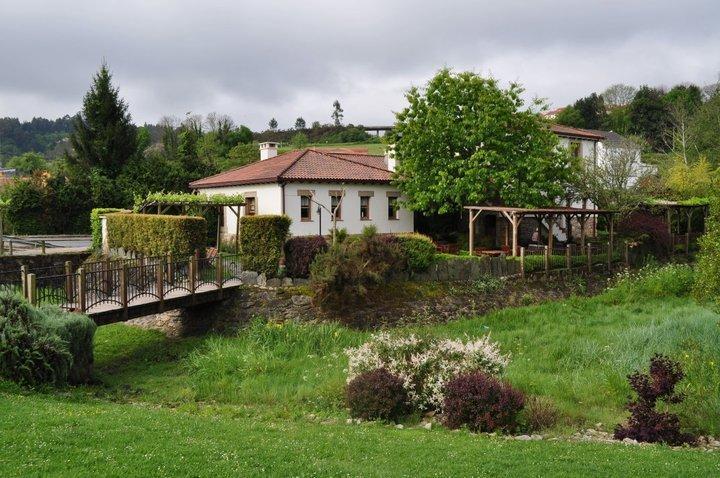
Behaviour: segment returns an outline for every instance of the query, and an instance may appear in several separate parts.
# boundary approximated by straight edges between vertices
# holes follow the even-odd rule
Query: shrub
[[[640,298],[677,297],[687,296],[693,289],[695,272],[692,267],[686,264],[671,264],[660,266],[651,264],[635,272],[624,271],[617,275],[615,282],[607,292],[600,300],[609,300],[616,303],[622,301],[636,301]]]
[[[127,251],[149,255],[160,255],[168,253],[172,253],[177,256],[191,256],[196,249],[204,252],[206,246],[207,224],[206,220],[201,217],[124,213],[116,213],[107,216],[108,238],[110,248],[122,248]]]
[[[343,312],[349,308],[362,305],[367,299],[369,290],[383,283],[389,274],[398,269],[402,261],[400,250],[393,236],[383,236],[377,235],[374,228],[367,227],[361,236],[351,238],[330,248],[326,253],[319,254],[311,265],[310,270],[315,302],[327,311],[335,313]]]
[[[91,244],[93,249],[100,249],[102,245],[102,229],[100,216],[111,213],[122,212],[128,212],[124,210],[116,208],[95,208],[91,210],[90,219],[92,240]]]
[[[628,402],[626,408],[632,413],[626,425],[617,425],[614,434],[616,439],[630,438],[642,442],[660,442],[672,445],[691,444],[696,441],[695,436],[680,432],[680,425],[678,415],[668,412],[659,412],[654,409],[659,401],[663,401],[668,404],[678,404],[685,398],[680,394],[676,394],[674,390],[677,383],[684,378],[684,374],[679,363],[661,355],[655,355],[650,362],[649,373],[645,374],[638,371],[628,376],[631,387],[637,395],[637,399]]]
[[[295,237],[286,241],[284,246],[286,275],[297,278],[307,278],[310,273],[310,266],[317,255],[328,250],[328,244],[324,237],[320,236],[308,236],[306,237]]]
[[[346,391],[347,403],[350,409],[351,416],[368,420],[380,420],[397,421],[409,412],[407,393],[400,378],[390,373],[384,367],[370,371],[361,373],[348,383]]]
[[[401,234],[396,236],[398,244],[405,261],[407,270],[412,273],[426,271],[435,259],[436,252],[436,248],[431,238],[421,234],[413,233],[411,234]]]
[[[482,432],[490,432],[498,430],[513,431],[517,425],[517,416],[524,406],[524,395],[509,384],[482,372],[461,375],[448,382],[445,387],[445,395],[443,409],[443,415],[444,423],[450,428],[455,429],[466,425],[471,431]]]
[[[707,231],[699,240],[700,248],[700,252],[696,268],[696,279],[693,292],[696,298],[703,300],[710,300],[720,303],[720,198],[714,200],[710,207],[710,214],[707,220]]]
[[[291,220],[288,216],[272,215],[256,215],[241,217],[240,236],[240,242],[241,260],[244,268],[250,270],[265,274],[269,277],[273,277],[277,274],[284,244],[288,236]]]
[[[96,325],[87,317],[76,314],[70,314],[58,309],[40,309],[33,307],[21,297],[3,290],[0,294],[0,376],[23,384],[34,385],[45,383],[62,384],[68,381],[75,383],[89,380],[93,360],[92,355],[92,340]]]
[[[618,229],[621,234],[629,236],[645,244],[657,258],[670,256],[672,244],[667,222],[662,218],[647,211],[635,211],[631,213],[618,224]]]
[[[520,419],[523,429],[529,432],[539,431],[551,428],[556,425],[560,417],[560,413],[553,401],[549,398],[538,396],[531,396],[526,398],[524,407],[521,414]]]
[[[372,336],[370,340],[359,347],[345,350],[349,358],[348,373],[348,383],[360,374],[380,368],[385,368],[388,372],[401,378],[407,392],[410,403],[419,410],[441,409],[444,399],[444,386],[450,380],[459,375],[479,371],[489,374],[500,374],[508,362],[508,358],[500,353],[496,345],[490,341],[489,336],[465,343],[458,340],[423,338],[412,335],[401,337],[394,337],[386,333],[380,333]]]

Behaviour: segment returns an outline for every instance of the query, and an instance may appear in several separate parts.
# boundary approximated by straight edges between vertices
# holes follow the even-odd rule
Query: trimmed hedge
[[[102,246],[102,230],[100,216],[111,213],[126,212],[126,210],[117,208],[95,208],[91,210],[90,218],[92,241],[92,248],[96,250],[100,249]]]
[[[196,249],[204,252],[206,246],[207,232],[207,221],[202,217],[123,213],[116,213],[107,216],[108,238],[110,248],[122,248],[127,251],[149,255],[160,255],[168,253],[172,253],[177,256],[188,256],[193,254]]]
[[[431,238],[422,234],[416,233],[408,233],[406,234],[400,234],[396,236],[399,245],[402,253],[405,258],[407,270],[412,273],[426,271],[435,259],[436,253],[436,247]]]
[[[289,234],[291,219],[285,215],[257,215],[253,216],[242,216],[240,226],[240,245],[241,261],[244,269],[262,273],[269,277],[273,277],[277,275],[284,244]]]
[[[310,271],[310,266],[317,255],[328,250],[328,244],[325,238],[321,236],[306,236],[304,237],[294,237],[285,242],[284,248],[285,258],[286,275],[295,278],[305,278],[309,277]]]
[[[699,240],[700,248],[700,252],[696,268],[695,282],[694,287],[694,294],[697,299],[711,301],[720,304],[720,198],[714,200],[710,207],[710,213],[707,219],[707,231]]]
[[[0,294],[0,376],[22,384],[31,385],[46,383],[61,385],[67,382],[76,383],[88,382],[91,378],[93,361],[93,338],[96,327],[93,321],[86,316],[66,312],[56,307],[33,308],[23,297],[3,290]]]

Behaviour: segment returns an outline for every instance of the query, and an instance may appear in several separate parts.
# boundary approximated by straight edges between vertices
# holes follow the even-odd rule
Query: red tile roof
[[[386,168],[383,156],[370,155],[351,152],[333,152],[311,149],[305,149],[286,153],[195,181],[189,184],[191,188],[213,187],[284,182],[344,182],[367,183],[389,183],[393,173]]]
[[[552,124],[550,127],[551,131],[560,136],[564,136],[577,137],[598,141],[605,139],[605,136],[589,130],[577,128],[556,124]]]

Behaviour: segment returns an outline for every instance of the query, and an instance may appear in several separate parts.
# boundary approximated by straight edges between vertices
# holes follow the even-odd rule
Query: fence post
[[[197,267],[197,260],[195,256],[192,256],[189,262],[189,284],[191,293],[193,297],[193,303],[195,300],[196,279]]]
[[[78,270],[78,299],[79,307],[81,312],[85,312],[87,310],[86,289],[86,281],[85,268],[81,266]]]
[[[520,247],[520,270],[521,278],[525,278],[525,247]]]
[[[121,304],[124,310],[123,315],[127,318],[128,298],[127,281],[127,277],[128,267],[126,263],[123,263],[120,272],[120,294]]]
[[[587,244],[587,262],[588,272],[592,272],[592,249],[591,244]]]
[[[72,270],[72,262],[67,260],[64,264],[65,278],[65,290],[68,303],[72,303],[74,298],[73,290],[74,290],[72,278],[73,273]]]
[[[45,240],[42,240],[41,243],[41,254],[44,255],[46,254],[46,244]]]
[[[162,258],[156,263],[156,291],[158,296],[159,302],[159,309],[161,313],[164,309],[164,264]]]
[[[613,252],[611,243],[608,243],[607,248],[607,264],[608,272],[611,271],[612,261],[612,256]]]
[[[624,245],[624,257],[625,267],[628,268],[629,268],[629,244],[627,240],[625,240]]]
[[[37,305],[38,298],[37,295],[37,284],[36,275],[33,273],[29,273],[27,276],[27,280],[28,298],[29,302],[33,305]]]
[[[216,279],[215,277],[216,283],[219,291],[218,295],[221,299],[223,295],[223,272],[222,257],[218,254],[215,259],[216,261],[216,266],[215,270],[216,274]]]
[[[685,241],[686,255],[689,255],[690,237],[690,235],[688,231],[685,235]]]
[[[572,269],[572,244],[567,244],[566,247],[566,267],[568,270]]]
[[[9,242],[9,253],[11,257],[13,254],[13,243],[11,239]]]
[[[167,255],[167,263],[168,267],[167,274],[167,280],[171,288],[174,284],[174,265],[173,256],[172,252],[168,252]]]
[[[22,265],[20,269],[21,280],[22,294],[25,299],[28,299],[27,285],[27,281],[28,269],[27,265]]]
[[[549,272],[550,266],[549,248],[546,244],[546,246],[544,246],[544,267],[546,275]]]
[[[0,256],[4,255],[4,237],[1,232],[0,235]],[[11,241],[10,243],[12,243]]]

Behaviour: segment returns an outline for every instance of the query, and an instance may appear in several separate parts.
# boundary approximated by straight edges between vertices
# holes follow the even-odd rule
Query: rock
[[[432,422],[428,422],[424,424],[423,423],[423,428],[427,430],[431,430],[432,428]]]
[[[240,279],[243,284],[250,285],[256,285],[258,276],[257,272],[251,271],[243,271],[240,275]]]
[[[532,437],[528,435],[520,435],[515,437],[516,440],[527,441],[532,440]]]
[[[346,424],[353,424],[354,422],[355,421],[351,418],[349,418],[346,420]]]
[[[298,306],[306,306],[310,305],[312,300],[311,297],[304,295],[294,295],[290,297],[293,304],[293,305]]]
[[[265,286],[268,287],[276,288],[281,286],[282,284],[282,280],[278,278],[270,278],[265,281]]]
[[[534,440],[542,440],[543,438],[543,436],[541,435],[533,434],[532,436],[531,434],[531,439]]]
[[[404,429],[404,425],[402,424],[398,424],[394,427],[397,429]]]
[[[301,278],[294,278],[293,281],[294,285],[298,286],[303,285],[305,285],[309,283],[309,279]]]
[[[637,445],[638,443],[638,441],[634,439],[629,438],[625,438],[621,441],[626,444],[630,444]]]
[[[256,284],[261,287],[265,287],[267,284],[267,278],[265,274],[258,274]]]
[[[282,279],[282,286],[286,287],[288,286],[292,286],[293,284],[293,279],[288,277]]]

